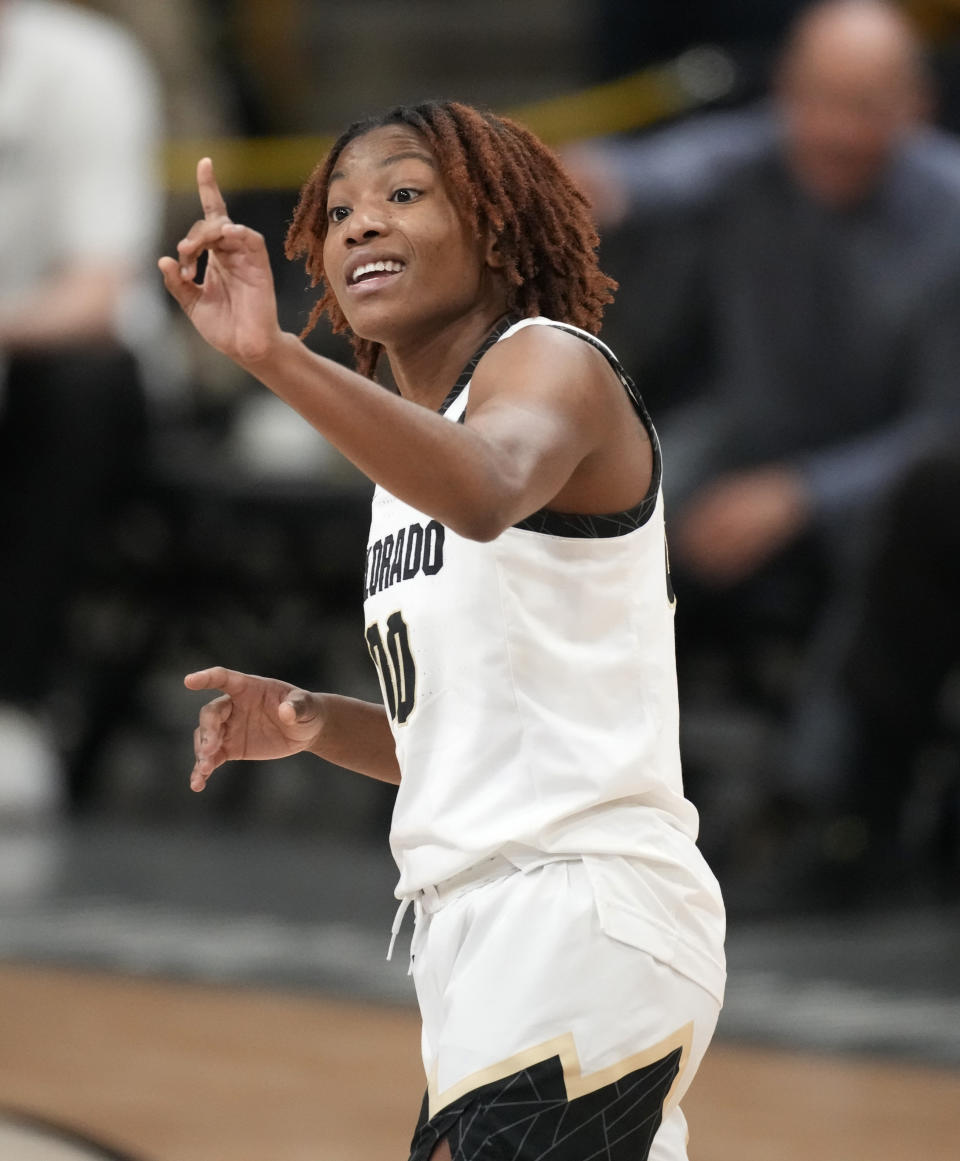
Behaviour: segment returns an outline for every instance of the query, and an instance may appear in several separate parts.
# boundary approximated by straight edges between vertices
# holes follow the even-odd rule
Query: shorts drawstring
[[[499,855],[491,856],[438,884],[424,887],[411,896],[407,896],[401,899],[393,921],[386,959],[390,960],[407,911],[412,902],[417,904],[417,920],[425,913],[429,914],[453,899],[476,887],[495,881],[518,870],[517,866]],[[408,974],[412,974],[413,966],[412,951]]]
[[[410,905],[413,901],[412,897],[405,897],[400,902],[391,927],[391,934],[386,959],[389,962],[392,958],[393,950],[406,913]]]

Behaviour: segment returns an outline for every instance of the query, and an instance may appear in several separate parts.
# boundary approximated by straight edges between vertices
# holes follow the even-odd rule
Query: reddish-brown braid
[[[349,142],[374,129],[396,124],[408,126],[423,135],[439,166],[449,194],[466,222],[482,237],[490,229],[497,238],[508,283],[508,310],[521,317],[542,315],[575,325],[595,334],[599,331],[604,307],[611,300],[617,284],[599,270],[596,253],[598,240],[586,199],[564,171],[555,155],[532,133],[516,122],[454,102],[432,102],[413,106],[399,106],[378,117],[354,123],[340,137],[303,186],[285,244],[287,258],[303,257],[313,285],[324,284],[323,293],[313,308],[303,334],[307,334],[326,311],[335,332],[349,331],[347,321],[324,277],[323,246],[327,230],[327,200],[329,180],[340,154]],[[361,374],[373,375],[381,349],[377,343],[351,335],[356,365]]]

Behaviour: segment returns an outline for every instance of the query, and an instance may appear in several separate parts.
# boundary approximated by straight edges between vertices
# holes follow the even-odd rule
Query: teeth
[[[362,265],[355,270],[351,277],[351,282],[356,282],[366,274],[386,272],[393,273],[400,273],[403,269],[403,263],[393,260],[381,260],[374,262]]]

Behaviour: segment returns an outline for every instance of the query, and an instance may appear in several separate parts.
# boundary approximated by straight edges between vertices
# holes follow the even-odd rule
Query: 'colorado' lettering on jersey
[[[716,948],[722,943],[723,910],[716,881],[696,847],[698,813],[684,795],[680,768],[672,593],[665,564],[660,453],[655,431],[635,389],[607,348],[585,332],[542,318],[498,327],[466,370],[441,410],[448,422],[460,422],[467,409],[470,375],[487,346],[531,325],[557,325],[597,347],[619,374],[653,446],[654,471],[649,493],[630,511],[598,516],[568,516],[543,509],[488,542],[470,541],[377,486],[374,493],[364,579],[365,639],[380,682],[401,772],[389,839],[400,873],[397,896],[410,897],[497,854],[521,867],[563,857],[616,856],[659,868],[649,879],[649,901],[628,918],[629,938],[719,994],[723,972]]]
[[[443,568],[443,552],[446,529],[438,521],[430,520],[425,525],[416,521],[376,540],[367,548],[364,587],[364,598],[370,597],[403,581],[411,580],[419,575],[434,576]]]

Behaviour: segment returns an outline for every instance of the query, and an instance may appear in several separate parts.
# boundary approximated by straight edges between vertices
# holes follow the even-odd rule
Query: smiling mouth
[[[348,285],[353,286],[378,280],[384,280],[403,272],[405,267],[404,263],[394,260],[379,260],[375,262],[365,263],[352,272]]]

